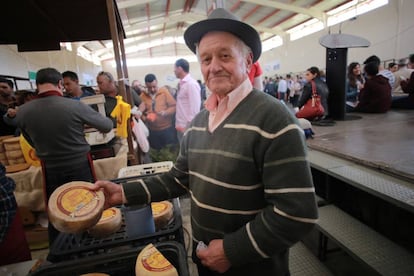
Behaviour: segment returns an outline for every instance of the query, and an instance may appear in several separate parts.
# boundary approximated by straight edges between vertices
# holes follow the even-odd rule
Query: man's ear
[[[64,86],[63,84],[63,80],[59,80],[58,87],[59,89],[63,90]]]
[[[246,58],[246,68],[248,73],[250,72],[253,62],[253,54],[251,51],[248,56]]]

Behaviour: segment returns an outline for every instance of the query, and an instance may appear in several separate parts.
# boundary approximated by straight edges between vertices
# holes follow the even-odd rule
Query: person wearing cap
[[[172,198],[189,193],[191,200],[191,217],[193,248],[193,260],[197,264],[199,275],[289,275],[288,260],[289,248],[307,234],[314,226],[317,220],[317,210],[311,173],[306,151],[305,137],[297,120],[285,105],[269,95],[253,88],[248,76],[250,66],[257,61],[261,53],[261,40],[256,30],[224,9],[219,8],[212,11],[207,19],[193,24],[183,33],[187,46],[197,55],[206,85],[212,94],[207,98],[204,109],[196,115],[183,137],[179,155],[172,169],[162,174],[119,185],[106,181],[97,181],[92,189],[97,190],[102,188],[106,198],[106,206],[124,203],[140,204]]]

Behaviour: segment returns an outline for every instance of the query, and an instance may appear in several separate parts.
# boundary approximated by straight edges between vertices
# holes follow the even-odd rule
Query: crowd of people
[[[80,85],[78,75],[72,71],[60,72],[53,68],[41,68],[36,75],[36,90],[13,91],[13,81],[0,78],[1,135],[22,135],[35,150],[42,164],[46,202],[54,190],[62,184],[76,180],[95,182],[91,189],[104,189],[107,207],[122,204],[144,204],[189,194],[191,201],[193,261],[197,264],[199,275],[289,275],[288,262],[289,248],[312,229],[318,218],[313,185],[303,132],[295,115],[316,92],[325,111],[315,121],[329,117],[329,91],[323,71],[312,65],[303,74],[265,77],[258,61],[261,54],[261,41],[257,31],[224,9],[217,8],[206,19],[195,23],[184,32],[185,43],[198,58],[205,84],[191,76],[189,61],[177,58],[172,70],[179,81],[176,88],[162,85],[153,73],[145,74],[143,86],[139,80],[134,80],[129,88],[133,116],[148,127],[148,139],[151,150],[172,149],[177,152],[174,167],[162,175],[120,185],[95,178],[89,144],[85,141],[84,126],[87,125],[105,133],[117,127],[117,120],[111,115],[118,103],[119,87],[111,73],[103,71],[96,75],[97,91]],[[349,64],[345,89],[346,107],[347,112],[385,113],[391,108],[414,108],[414,54],[407,59],[403,59],[385,69],[377,55],[370,56],[363,63],[353,62]],[[5,177],[4,168],[0,166],[2,187],[0,205],[4,209],[6,199],[12,203],[7,210],[0,210],[1,219],[7,223],[0,233],[0,251],[10,250],[10,237],[7,233],[19,219],[16,215],[16,205],[12,193],[14,186],[11,179]],[[106,117],[80,100],[84,98],[97,93],[104,95]],[[49,224],[49,242],[53,243],[59,232]],[[207,247],[197,251],[197,245],[201,241]]]

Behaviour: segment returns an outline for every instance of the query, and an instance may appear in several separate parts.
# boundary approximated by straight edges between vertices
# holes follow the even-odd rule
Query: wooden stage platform
[[[359,119],[351,118],[341,121],[336,121],[335,126],[312,126],[315,133],[314,139],[308,139],[307,142],[310,149],[317,150],[361,164],[409,181],[414,184],[414,111],[410,110],[392,110],[387,113],[381,114],[351,113],[349,117],[359,117]]]

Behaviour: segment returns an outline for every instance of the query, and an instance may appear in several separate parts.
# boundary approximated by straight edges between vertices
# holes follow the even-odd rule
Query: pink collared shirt
[[[249,78],[246,78],[244,82],[238,87],[226,95],[224,98],[220,99],[216,94],[212,93],[207,99],[205,103],[205,107],[209,112],[209,132],[213,132],[231,113],[244,98],[251,92],[253,88]]]

